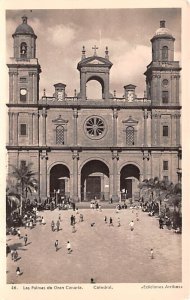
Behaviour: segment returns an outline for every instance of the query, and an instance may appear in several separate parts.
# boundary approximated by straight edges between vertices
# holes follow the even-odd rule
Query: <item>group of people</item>
[[[25,223],[25,229],[29,228],[33,228],[34,224],[45,225],[46,223],[44,217],[39,215],[38,211],[34,210],[31,215],[25,214],[24,219],[26,222],[32,222],[32,226],[27,226]],[[84,217],[82,213],[77,209],[73,207],[74,212],[70,217],[70,224],[72,227],[72,233],[76,232],[76,228],[75,227],[76,223],[80,223],[84,221]],[[118,227],[121,227],[121,221],[120,216],[118,213],[115,218],[112,216],[106,217],[108,216],[104,215],[104,223],[109,225],[109,227],[113,227],[114,225]],[[139,221],[139,213],[137,207],[131,207],[132,216],[131,219],[132,219],[128,224],[131,232],[134,231],[135,225],[135,224],[134,220]],[[51,231],[54,232],[59,232],[62,220],[61,214],[59,214],[58,218],[56,221],[52,220],[50,224],[51,224]],[[17,249],[11,249],[7,244],[7,256],[10,251],[11,253],[11,258],[15,263],[18,259],[18,253]],[[24,244],[26,247],[28,244],[28,235],[26,234],[22,236],[20,228],[18,230],[17,228],[17,233],[19,240],[23,238]],[[66,241],[66,249],[68,254],[71,254],[73,250],[72,249],[70,241]],[[59,241],[56,236],[55,242],[54,240],[54,245],[56,252],[60,249],[59,245]],[[94,203],[96,210],[102,212],[101,206],[97,203]],[[16,272],[17,275],[21,275],[20,267],[18,266],[17,265]],[[116,209],[116,213],[120,212],[121,207],[117,206]],[[151,252],[150,257],[153,258],[153,250],[151,247],[150,254]],[[90,222],[91,227],[95,227],[95,222]],[[159,228],[162,228],[162,224],[161,227]],[[78,219],[77,217],[78,214]]]

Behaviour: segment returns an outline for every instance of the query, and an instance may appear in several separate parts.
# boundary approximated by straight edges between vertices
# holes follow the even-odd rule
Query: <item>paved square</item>
[[[155,217],[150,217],[138,209],[140,221],[136,221],[136,211],[132,212],[130,209],[122,210],[117,214],[114,209],[103,209],[102,212],[88,209],[80,209],[78,214],[72,210],[66,211],[48,211],[40,212],[44,217],[46,225],[37,224],[32,230],[21,228],[21,236],[28,234],[28,245],[24,247],[24,239],[20,239],[16,236],[7,236],[7,242],[12,249],[17,248],[19,257],[18,261],[13,262],[9,253],[7,259],[7,283],[90,283],[90,279],[94,278],[96,283],[139,283],[143,282],[147,283],[164,282],[181,282],[182,273],[181,266],[181,235],[176,234],[171,230],[159,230],[158,221]],[[51,232],[51,220],[57,221],[60,212],[61,214],[61,230],[58,232]],[[73,213],[76,217],[76,232],[72,233],[72,228],[70,224],[70,217]],[[104,223],[104,216],[113,218],[113,227]],[[66,247],[67,241],[70,241],[73,250],[72,254],[68,254]],[[60,248],[56,253],[54,244],[56,239],[58,239]],[[135,221],[134,231],[130,231],[129,223],[133,220]],[[20,276],[16,276],[16,267],[19,266],[23,274]],[[84,222],[79,222],[79,215],[81,212],[84,216]],[[150,248],[154,248],[154,260],[150,256]],[[118,217],[120,218],[121,226],[118,228]],[[91,227],[93,221],[95,225]]]

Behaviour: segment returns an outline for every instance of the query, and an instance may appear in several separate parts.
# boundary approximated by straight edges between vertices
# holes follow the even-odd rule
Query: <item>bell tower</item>
[[[27,22],[27,16],[22,16],[22,22],[16,29],[14,34],[12,35],[13,39],[14,57],[9,58],[9,62],[7,65],[9,69],[9,103],[18,104],[33,104],[38,102],[39,98],[39,83],[41,68],[36,57],[36,41],[37,37],[34,32],[31,26]]]
[[[169,29],[165,28],[165,21],[161,19],[160,23],[160,27],[155,33],[155,34],[151,40],[152,46],[152,61],[147,67],[147,71],[144,73],[146,77],[146,82],[147,98],[152,101],[152,105],[160,105],[158,106],[167,105],[179,105],[179,80],[180,76],[179,74],[181,69],[178,61],[174,61],[174,43],[175,39],[172,35]]]

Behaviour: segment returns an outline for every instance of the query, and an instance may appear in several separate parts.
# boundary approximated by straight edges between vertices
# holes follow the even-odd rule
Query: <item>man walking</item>
[[[27,244],[28,237],[27,234],[25,234],[24,239],[25,247]]]
[[[54,230],[55,224],[53,220],[52,219],[51,226],[52,232],[54,232]]]
[[[55,247],[57,253],[58,250],[58,240],[55,241]]]
[[[61,221],[57,220],[56,227],[57,227],[57,231],[59,231],[60,227],[60,222]]]

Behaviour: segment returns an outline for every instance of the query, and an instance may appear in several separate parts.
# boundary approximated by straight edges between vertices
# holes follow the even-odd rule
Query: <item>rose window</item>
[[[104,136],[106,129],[105,123],[103,119],[97,116],[93,116],[88,119],[87,120],[85,123],[85,128],[86,132],[90,138],[94,139],[98,139]]]

